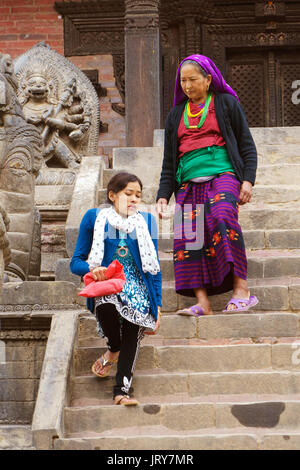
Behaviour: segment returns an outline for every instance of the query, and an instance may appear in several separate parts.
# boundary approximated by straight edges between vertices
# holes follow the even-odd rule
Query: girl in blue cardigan
[[[122,405],[137,405],[138,401],[128,395],[141,341],[147,328],[147,334],[155,334],[160,326],[161,288],[162,283],[157,248],[158,233],[155,218],[149,213],[138,212],[138,207],[141,201],[142,183],[137,176],[127,173],[119,173],[110,180],[107,189],[107,199],[110,204],[109,208],[88,210],[81,221],[78,238],[70,266],[72,273],[82,276],[91,271],[96,282],[106,280],[105,273],[108,266],[116,258],[123,266],[127,281],[120,293],[101,297],[89,298],[87,302],[88,308],[96,315],[99,335],[107,338],[107,350],[94,364],[91,371],[100,378],[108,376],[113,364],[117,362],[116,384],[113,391],[114,404]]]

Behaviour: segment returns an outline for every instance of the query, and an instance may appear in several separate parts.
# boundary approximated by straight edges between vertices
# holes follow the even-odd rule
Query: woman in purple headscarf
[[[208,58],[202,55],[192,55],[182,61],[177,72],[175,87],[174,105],[166,120],[164,157],[157,199],[157,208],[159,215],[163,217],[172,194],[176,195],[176,207],[174,221],[174,263],[176,292],[182,295],[197,297],[197,303],[190,308],[179,310],[179,314],[196,316],[213,314],[208,296],[233,290],[233,295],[223,311],[245,311],[258,303],[257,297],[250,295],[247,283],[247,261],[242,232],[238,220],[238,207],[251,201],[252,187],[255,181],[257,162],[257,151],[242,108],[235,92],[225,81],[215,64]]]

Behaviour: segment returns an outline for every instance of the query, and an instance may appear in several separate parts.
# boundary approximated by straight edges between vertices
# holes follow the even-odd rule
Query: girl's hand
[[[145,335],[155,335],[158,331],[160,327],[160,319],[161,315],[160,312],[160,308],[158,308],[158,311],[157,320],[155,324],[155,329],[152,331],[147,331],[146,330]]]
[[[167,209],[167,205],[168,203],[167,199],[163,198],[159,198],[156,204],[156,209],[158,214],[160,218],[167,218],[169,217]]]
[[[101,266],[91,269],[90,270],[90,271],[92,274],[95,281],[103,281],[107,279],[105,274],[107,269],[106,267],[102,267]]]
[[[242,205],[243,205],[251,201],[252,195],[252,183],[248,181],[243,181],[242,185],[241,186],[239,198],[239,204]]]

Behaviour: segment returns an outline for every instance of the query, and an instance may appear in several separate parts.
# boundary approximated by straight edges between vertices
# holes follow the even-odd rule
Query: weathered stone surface
[[[102,184],[101,178],[102,172],[102,161],[100,157],[83,157],[81,163],[80,167],[74,188],[71,205],[66,223],[66,249],[69,257],[72,257],[78,233],[80,223],[83,216],[87,210],[98,206],[98,186]]]
[[[291,432],[287,430],[278,434],[268,434],[266,433],[262,440],[260,447],[261,450],[299,450],[300,444],[300,434],[296,432]]]
[[[192,346],[188,347],[184,346],[176,346],[162,347],[158,348],[158,366],[168,371],[181,371],[188,370],[200,372],[211,371],[223,371],[263,369],[271,366],[271,349],[269,345],[229,345],[225,346]]]
[[[258,428],[286,429],[293,430],[299,429],[299,421],[298,419],[300,402],[294,401],[285,401],[283,396],[282,402],[281,400],[275,401],[240,403],[234,403],[216,404],[216,428],[234,428],[242,425],[247,427]]]
[[[289,306],[289,289],[287,285],[281,285],[281,282],[278,278],[277,285],[251,285],[250,280],[249,280],[251,295],[256,295],[259,301],[259,303],[253,310],[280,311],[287,310]],[[217,296],[211,296],[210,299],[213,311],[222,311],[227,303],[231,299],[232,292],[231,292]],[[178,296],[178,307],[185,307],[193,305],[195,302],[195,298]],[[166,302],[171,303],[172,300],[175,304],[175,298],[176,294],[172,293],[172,289],[170,286],[166,291],[164,286],[163,291],[163,301],[166,295]],[[169,297],[171,298],[167,298],[167,290]]]
[[[17,95],[18,81],[13,71],[12,60],[8,54],[0,54],[0,76],[4,97],[1,101],[0,110],[1,119],[0,170],[1,175],[0,184],[0,202],[9,214],[12,221],[17,214],[25,214],[29,216],[27,223],[14,232],[20,232],[29,236],[31,240],[30,248],[24,248],[20,251],[26,251],[27,257],[15,259],[15,251],[12,251],[12,263],[17,266],[7,266],[7,270],[22,279],[28,279],[30,272],[30,252],[32,246],[38,246],[36,226],[36,212],[34,206],[34,178],[42,163],[42,145],[41,136],[34,126],[26,122]],[[18,251],[11,240],[11,248]],[[10,230],[15,231],[11,225]]]
[[[276,313],[272,314],[240,314],[229,314],[210,316],[204,316],[198,319],[199,324],[198,333],[198,338],[243,338],[250,337],[254,338],[263,337],[280,337],[297,336],[299,333],[299,317],[295,314],[290,315],[286,313],[280,314]],[[185,331],[182,327],[180,331]],[[169,322],[173,321],[170,318]]]
[[[75,286],[79,287],[81,283],[81,279],[80,276],[75,275],[71,273],[70,268],[70,261],[69,257],[64,259],[59,259],[56,264],[56,266],[55,277],[56,281],[66,281],[71,282],[75,284]]]
[[[300,389],[300,373],[276,372],[269,371],[265,372],[258,371],[238,372],[230,372],[191,374],[189,377],[189,392],[191,396],[207,395],[212,394],[271,394],[276,394],[299,393]]]
[[[186,435],[180,436],[172,434],[168,435],[160,434],[158,429],[155,436],[145,434],[144,436],[134,435],[128,437],[116,435],[115,437],[89,438],[58,439],[55,443],[55,450],[74,450],[78,449],[85,450],[142,450],[199,450],[258,450],[258,442],[257,437],[253,434],[224,434],[216,435],[216,433],[209,435],[195,435],[193,432],[191,436]]]
[[[35,446],[39,449],[48,449],[52,447],[52,442],[53,436],[62,436],[62,428],[63,410],[67,394],[67,384],[69,371],[77,328],[77,324],[78,312],[71,312],[56,313],[53,317],[42,370],[39,389],[32,424],[33,435]],[[45,415],[45,409],[47,409],[47,413]]]
[[[20,424],[18,423],[26,424],[30,424],[31,422],[35,404],[35,401],[29,401],[25,402],[21,401],[0,401],[0,424]]]
[[[290,207],[282,208],[272,206],[272,208],[257,208],[259,207],[249,205],[240,210],[239,221],[243,229],[251,230],[258,229],[267,229],[267,230],[276,228],[279,229],[300,228],[300,213],[293,208]]]
[[[259,163],[264,165],[268,164],[289,163],[287,164],[300,163],[300,158],[299,145],[295,145],[294,143],[286,143],[268,144],[260,143],[257,147],[258,157]]]
[[[258,128],[251,128],[250,130],[256,145],[267,144],[277,145],[280,144],[296,143],[296,144],[300,142],[299,136],[300,128],[296,126],[294,127],[278,127],[274,128],[270,127]]]
[[[293,370],[300,372],[300,337],[299,340],[296,340],[288,344],[276,344],[272,346],[272,364],[274,369],[278,369]]]
[[[142,426],[161,425],[169,429],[180,430],[187,430],[207,428],[215,426],[215,405],[210,403],[198,404],[175,404],[157,405],[154,413],[149,413],[145,411],[156,405],[151,405],[138,406],[134,411],[124,407],[120,410],[109,406],[73,409],[69,408],[65,409],[65,424],[67,433],[73,433],[93,430],[95,432],[99,432],[107,431],[112,428],[118,428],[127,427],[129,421],[134,426]]]
[[[1,401],[9,402],[34,401],[36,393],[36,386],[38,381],[31,379],[27,378],[25,375],[21,376],[23,379],[16,379],[14,380],[6,378],[0,378],[0,391]]]
[[[282,204],[287,203],[294,203],[300,200],[300,192],[298,183],[293,184],[293,179],[288,178],[289,185],[285,184],[282,184],[283,178],[284,177],[280,178],[280,172],[278,172],[277,180],[277,184],[275,187],[276,179],[268,184],[266,175],[265,177],[263,173],[260,176],[258,181],[262,181],[262,184],[255,184],[254,188],[251,202],[255,204],[262,203],[278,203]],[[267,174],[267,169],[263,171]],[[269,169],[272,176],[272,170]]]
[[[32,448],[32,435],[30,426],[2,425],[0,428],[0,449],[5,450],[15,449]]]
[[[130,164],[130,171],[140,177],[142,181],[145,179],[145,161],[150,162],[152,164],[147,166],[147,181],[151,181],[152,185],[158,185],[159,182],[162,164],[163,152],[161,147],[147,147],[141,148],[138,147],[134,148],[115,148],[113,151],[113,167],[115,170],[124,171],[124,168],[128,168],[128,164]]]
[[[289,164],[285,162],[281,164],[264,165],[259,167],[257,173],[257,177],[256,181],[258,185],[279,185],[286,181],[290,185],[299,185],[300,179],[300,158],[298,163]],[[267,198],[268,202],[273,202],[272,200],[270,201]],[[299,190],[298,192],[298,199],[299,197]],[[278,202],[283,202],[282,200]]]
[[[300,310],[300,285],[293,285],[289,287],[289,291],[291,308],[294,310]]]
[[[6,283],[3,287],[3,296],[2,303],[5,305],[14,305],[18,304],[25,305],[29,304],[33,305],[40,304],[40,305],[47,304],[51,305],[52,304],[73,304],[75,296],[75,288],[74,284],[65,281],[49,282],[44,281],[30,282],[26,281],[21,283]]]
[[[268,230],[264,233],[266,233],[266,241],[267,247],[271,248],[275,248],[292,249],[300,248],[300,230],[294,229],[287,229],[285,230]]]
[[[187,394],[193,397],[211,395],[224,395],[259,394],[263,395],[276,394],[300,394],[300,373],[297,371],[288,371],[283,370],[273,371],[264,371],[254,370],[252,371],[218,372],[213,371],[207,372],[189,372],[183,373],[176,372],[151,374],[141,373],[137,371],[134,376],[132,384],[134,392],[134,396],[138,398],[149,397],[159,397],[167,395]],[[114,376],[110,377],[105,380],[101,380],[91,376],[79,377],[75,377],[72,381],[72,405],[76,406],[80,406],[82,402],[90,400],[90,404],[98,404],[99,400],[112,397],[112,388],[114,384]]]
[[[77,349],[74,359],[74,370],[76,375],[84,375],[90,373],[92,364],[104,353],[107,348],[105,347],[101,348],[97,347],[91,347],[87,348],[81,348]],[[150,369],[155,367],[155,348],[152,346],[147,346],[145,345],[141,347],[136,366],[136,370],[143,369]],[[115,365],[114,368],[115,371]]]
[[[38,203],[39,208],[43,207],[52,208],[52,210],[56,210],[62,206],[64,208],[68,208],[72,198],[73,190],[73,185],[58,185],[54,186],[48,185],[36,185],[35,198],[37,205]]]

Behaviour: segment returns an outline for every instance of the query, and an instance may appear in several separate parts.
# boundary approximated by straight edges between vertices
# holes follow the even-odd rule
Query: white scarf
[[[88,259],[88,264],[91,269],[101,265],[104,255],[104,235],[106,220],[113,227],[126,233],[130,233],[136,228],[137,239],[142,265],[143,272],[149,272],[153,275],[160,271],[160,268],[155,247],[152,240],[144,217],[138,212],[131,216],[124,218],[115,211],[114,207],[108,207],[100,210],[95,222],[92,247]]]

